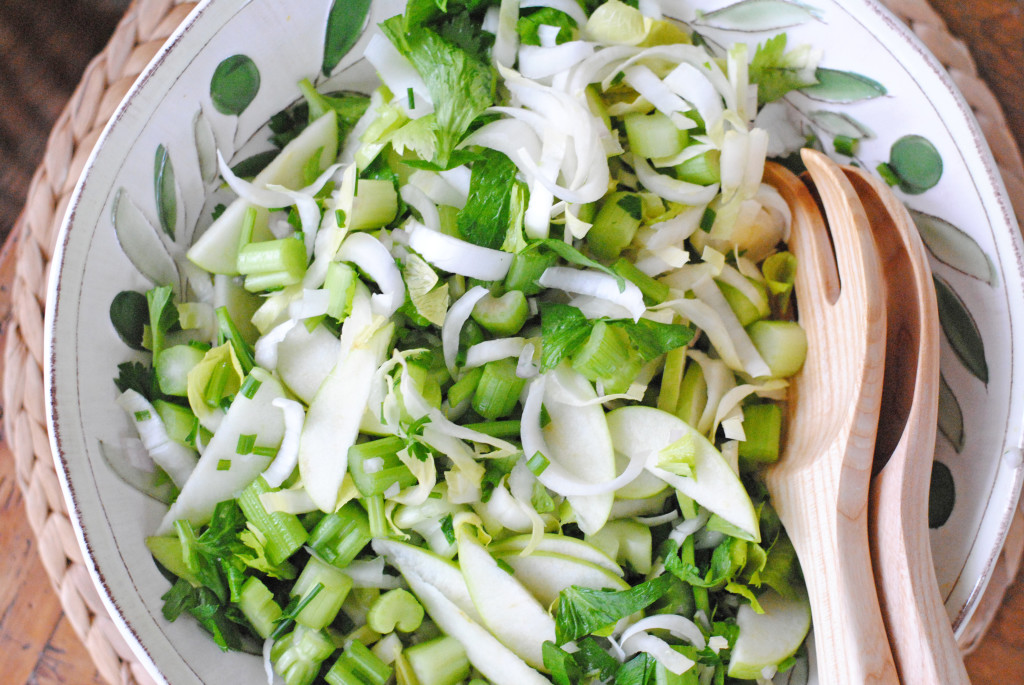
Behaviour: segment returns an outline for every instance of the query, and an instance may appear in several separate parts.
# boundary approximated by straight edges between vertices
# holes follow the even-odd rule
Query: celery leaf
[[[512,191],[516,181],[517,168],[511,160],[503,153],[488,149],[483,152],[483,157],[473,164],[467,204],[458,215],[457,223],[459,231],[463,238],[475,244],[492,249],[499,249],[504,242],[509,226]]]

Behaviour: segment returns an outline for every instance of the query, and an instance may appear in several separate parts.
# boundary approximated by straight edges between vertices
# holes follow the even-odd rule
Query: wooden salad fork
[[[786,442],[782,458],[766,471],[765,479],[772,501],[798,553],[812,610],[816,661],[820,682],[841,685],[899,683],[877,598],[868,543],[868,501],[873,454],[884,371],[886,320],[882,275],[865,212],[840,167],[819,152],[803,150],[803,159],[829,219],[827,227],[808,187],[786,169],[770,163],[764,177],[787,200],[793,215],[790,249],[798,259],[795,292],[799,320],[808,335],[808,354],[802,370],[794,377],[790,389]]]
[[[905,682],[951,685],[970,683],[940,594],[931,551],[928,524],[928,502],[938,414],[939,360],[939,323],[936,298],[927,252],[906,208],[885,184],[853,166],[843,168],[866,210],[883,269],[887,293],[887,342],[884,385],[875,454],[875,474],[872,479],[869,527],[874,572],[882,611],[898,670]]]

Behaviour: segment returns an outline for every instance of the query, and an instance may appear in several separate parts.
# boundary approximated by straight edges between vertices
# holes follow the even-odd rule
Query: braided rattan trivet
[[[37,539],[40,556],[70,622],[91,655],[101,675],[110,683],[151,683],[104,610],[81,556],[56,475],[46,431],[43,384],[43,318],[48,268],[62,217],[79,175],[103,127],[139,73],[195,4],[178,0],[136,0],[121,21],[109,44],[88,66],[77,89],[53,129],[42,162],[32,180],[25,208],[13,231],[16,267],[11,296],[11,315],[4,352],[3,403],[5,433],[16,463],[17,482],[24,496],[28,521]],[[1024,219],[1024,166],[997,100],[979,76],[967,47],[949,34],[940,16],[923,0],[883,0],[908,25],[945,66],[971,106],[992,149],[1018,216]],[[1018,570],[1024,545],[1024,516],[1019,513],[986,594],[962,641],[966,652],[978,643]]]

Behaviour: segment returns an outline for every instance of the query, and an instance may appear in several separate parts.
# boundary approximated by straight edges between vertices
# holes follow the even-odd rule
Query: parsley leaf
[[[475,162],[472,167],[468,200],[463,210],[458,214],[457,225],[462,237],[475,244],[492,249],[500,249],[505,239],[509,225],[512,190],[516,182],[517,167],[504,153],[486,149],[479,160]]]
[[[562,359],[570,356],[585,343],[593,327],[581,310],[570,305],[555,303],[549,303],[540,305],[542,339],[541,344],[541,372],[557,367]]]
[[[558,27],[559,29],[555,42],[559,45],[573,39],[577,25],[575,20],[563,12],[550,7],[543,7],[534,12],[522,15],[517,22],[517,30],[522,45],[541,46],[538,29],[542,25]]]
[[[758,46],[749,67],[750,82],[758,84],[758,101],[760,105],[777,100],[790,91],[817,83],[812,64],[808,64],[809,49],[806,45],[786,53],[787,35],[783,32],[769,39],[763,44]]]
[[[673,574],[664,574],[623,591],[602,590],[573,586],[559,592],[558,608],[555,617],[557,643],[562,644],[580,638],[649,606],[668,592],[673,585],[679,582]]]
[[[629,319],[608,321],[608,325],[620,328],[627,334],[633,347],[645,363],[654,359],[667,352],[684,346],[689,343],[695,333],[694,329],[690,326],[680,324],[662,323],[644,319],[635,322]]]
[[[118,365],[119,376],[113,380],[120,393],[130,389],[134,390],[150,401],[157,398],[159,394],[154,372],[150,367],[140,362],[126,362]]]

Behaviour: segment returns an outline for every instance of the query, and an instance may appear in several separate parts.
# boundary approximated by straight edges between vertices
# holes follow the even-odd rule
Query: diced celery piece
[[[161,392],[167,395],[183,397],[187,396],[187,373],[204,358],[206,352],[187,343],[166,348],[157,355],[154,361],[154,369]]]
[[[475,392],[483,371],[482,367],[477,367],[468,371],[448,389],[448,402],[450,407],[454,407],[458,406],[468,399],[472,397]]]
[[[398,208],[398,197],[394,185],[391,180],[359,179],[351,214],[348,218],[348,230],[364,230],[380,228],[389,224],[395,219]]]
[[[604,393],[612,394],[626,391],[635,378],[642,364],[640,357],[633,354],[627,334],[620,328],[608,325],[603,321],[597,321],[594,326],[587,340],[573,357],[572,364],[573,368],[590,381],[602,381]]]
[[[721,181],[720,160],[720,152],[716,150],[709,150],[690,158],[675,166],[676,177],[682,181],[702,185],[712,185]]]
[[[271,650],[271,660],[277,673],[281,675],[286,685],[311,685],[319,673],[322,664],[336,649],[334,643],[324,631],[318,629],[314,630],[298,624],[292,632],[275,641]]]
[[[790,377],[799,371],[803,364],[807,353],[807,339],[805,331],[797,322],[787,321],[761,320],[750,325],[746,329],[759,353],[767,364],[773,377],[780,378]]]
[[[772,403],[747,404],[743,408],[743,424],[746,440],[739,442],[739,457],[759,462],[774,462],[778,460],[780,452],[781,431],[782,423],[782,411],[779,405]]]
[[[485,364],[474,394],[472,402],[473,409],[484,418],[493,420],[507,416],[514,410],[526,381],[517,375],[517,365],[515,360],[508,358],[489,362]]]
[[[650,114],[634,113],[627,114],[623,120],[630,148],[634,155],[645,158],[653,158],[672,157],[680,153],[689,141],[689,136],[686,130],[679,129],[666,114],[656,111]]]
[[[184,560],[181,539],[176,536],[152,536],[146,538],[146,545],[155,560],[166,569],[175,575],[186,580],[196,588],[201,584],[195,575],[188,567]]]
[[[612,266],[612,270],[617,274],[630,281],[640,289],[648,305],[659,304],[667,300],[670,294],[670,287],[641,272],[629,259],[619,258]]]
[[[267,639],[275,627],[275,622],[283,613],[281,608],[274,599],[273,593],[256,576],[250,576],[246,580],[241,589],[238,605],[242,612],[263,639]]]
[[[324,628],[332,622],[340,610],[345,598],[352,588],[353,582],[349,576],[337,568],[311,555],[290,592],[293,597],[304,597],[319,584],[324,586],[298,614],[295,619],[298,624],[317,630]]]
[[[675,413],[678,417],[691,426],[697,425],[707,403],[708,397],[708,388],[703,372],[699,364],[693,363],[686,367],[679,393],[678,401]]]
[[[662,410],[674,414],[678,406],[681,386],[686,364],[686,348],[678,348],[667,352],[665,359],[665,364],[662,372],[661,381],[657,403],[657,407]]]
[[[632,241],[641,223],[642,217],[642,200],[638,194],[629,192],[620,191],[609,194],[594,218],[593,224],[586,237],[586,242],[591,252],[600,259],[609,260],[617,259],[621,253]]]
[[[517,253],[513,258],[504,282],[506,290],[519,290],[528,296],[537,294],[543,289],[537,284],[537,280],[549,266],[553,265],[557,259],[554,253],[531,250]],[[451,295],[455,297],[454,290]]]
[[[309,535],[296,515],[283,512],[268,512],[261,502],[260,495],[272,490],[260,475],[238,496],[238,503],[248,521],[262,533],[266,540],[265,547],[268,561],[275,566],[285,561],[306,542]]]
[[[324,286],[329,295],[327,315],[339,321],[343,321],[350,314],[358,279],[355,269],[346,263],[338,262],[331,262],[327,268]]]
[[[418,482],[415,476],[399,459],[396,453],[406,446],[405,441],[398,437],[391,436],[357,444],[351,447],[348,452],[349,472],[359,492],[366,498],[382,494],[395,483],[404,488]]]
[[[172,440],[189,447],[195,448],[195,432],[198,428],[201,432],[200,439],[203,445],[208,444],[211,433],[205,429],[198,426],[198,419],[190,408],[163,400],[158,399],[153,401],[153,405],[164,424],[165,429]]]
[[[373,602],[367,615],[367,625],[374,630],[382,634],[390,633],[396,630],[407,633],[413,632],[419,628],[424,618],[424,609],[410,592],[401,588],[396,588],[381,595]]]
[[[524,293],[520,290],[510,290],[503,295],[496,298],[489,294],[484,296],[475,306],[472,312],[472,318],[486,330],[497,336],[506,337],[512,336],[519,332],[529,316],[529,307]]]
[[[324,678],[329,685],[384,685],[392,675],[392,668],[372,652],[359,639],[351,639],[347,642],[344,652],[326,674]]]
[[[454,685],[469,677],[470,665],[464,649],[459,641],[449,636],[441,636],[407,648],[403,653],[416,677],[420,685]]]
[[[371,539],[369,524],[365,511],[354,501],[349,501],[336,512],[329,513],[322,518],[311,531],[308,544],[320,557],[339,568],[345,568],[364,549]]]
[[[727,283],[720,281],[715,281],[720,290],[739,321],[744,327],[765,317],[768,312],[760,310],[742,291]],[[753,286],[765,291],[764,285],[752,281]],[[767,302],[767,292],[763,300]]]
[[[306,270],[307,260],[306,251],[303,242],[294,238],[279,239],[248,244],[239,250],[238,259],[238,272],[246,276],[245,289],[251,292],[258,292],[280,288],[300,283]]]

